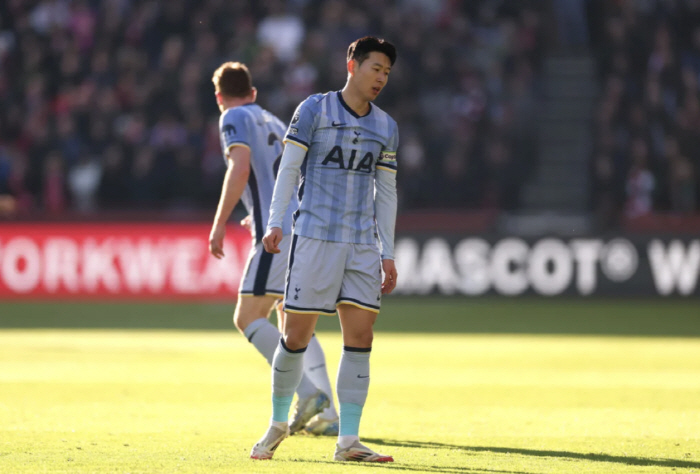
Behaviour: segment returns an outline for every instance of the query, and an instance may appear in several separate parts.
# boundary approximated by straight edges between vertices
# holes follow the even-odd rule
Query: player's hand
[[[382,282],[381,291],[382,294],[389,294],[395,289],[397,281],[397,272],[394,260],[390,259],[382,259],[382,268],[384,272],[384,281]]]
[[[225,225],[216,225],[212,227],[209,238],[209,250],[212,255],[218,259],[222,259],[225,255],[223,249],[223,244],[226,232]]]
[[[281,241],[283,236],[281,228],[273,227],[267,231],[265,235],[262,240],[263,244],[265,250],[269,253],[275,254],[280,253],[279,244]]]
[[[250,232],[251,232],[251,228],[252,218],[249,214],[245,218],[240,221],[240,225],[244,228]]]

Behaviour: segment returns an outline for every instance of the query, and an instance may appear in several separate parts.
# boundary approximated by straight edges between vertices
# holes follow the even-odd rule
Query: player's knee
[[[242,332],[253,322],[259,319],[268,318],[275,303],[275,298],[271,297],[259,297],[241,298],[240,295],[233,315],[233,322],[236,328]]]
[[[240,315],[238,313],[234,313],[233,318],[233,323],[236,328],[242,333],[244,332],[249,323],[241,319]]]
[[[304,334],[297,332],[293,331],[289,331],[283,337],[285,345],[290,351],[296,351],[304,348],[308,346],[309,341]]]
[[[373,341],[373,331],[367,331],[362,333],[344,335],[344,345],[352,347],[363,348],[371,348]]]
[[[265,316],[259,314],[236,311],[233,316],[233,322],[236,328],[241,332],[245,331],[245,330],[254,320],[265,318]]]

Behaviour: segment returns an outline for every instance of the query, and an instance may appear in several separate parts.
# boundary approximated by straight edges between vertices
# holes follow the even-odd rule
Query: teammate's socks
[[[280,334],[278,329],[265,318],[259,318],[250,323],[243,332],[248,341],[263,355],[269,364],[271,364],[276,349],[280,339]]]
[[[243,332],[245,336],[262,355],[268,362],[271,366],[275,352],[280,340],[280,334],[277,328],[265,318],[259,318],[249,324]],[[305,375],[303,375],[296,391],[300,398],[304,398],[313,395],[317,389],[313,382]]]
[[[330,406],[321,413],[321,417],[325,419],[335,419],[338,415],[335,406],[332,387],[329,378],[325,355],[323,350],[317,338],[313,334],[304,357],[304,373],[314,385],[328,396],[330,401]]]

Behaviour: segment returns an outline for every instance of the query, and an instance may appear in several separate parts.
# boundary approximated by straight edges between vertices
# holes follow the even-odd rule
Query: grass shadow
[[[489,452],[505,454],[517,454],[525,456],[561,458],[565,459],[624,464],[632,466],[650,466],[676,468],[700,468],[700,462],[671,459],[650,458],[627,456],[619,456],[600,453],[582,453],[566,451],[542,450],[502,447],[469,446],[455,445],[442,443],[401,440],[393,440],[377,438],[363,438],[363,440],[376,445],[424,449],[457,449],[469,452]]]
[[[443,473],[446,474],[474,474],[478,473],[509,474],[535,474],[530,472],[491,469],[463,467],[433,466],[414,466],[398,462],[393,463],[375,463],[371,464],[373,468],[384,469],[388,471],[411,472]],[[320,465],[332,465],[337,466],[338,462],[332,461],[328,461],[301,459],[293,459],[290,461],[309,463]],[[367,467],[368,463],[344,463],[349,469],[353,466],[362,467]]]

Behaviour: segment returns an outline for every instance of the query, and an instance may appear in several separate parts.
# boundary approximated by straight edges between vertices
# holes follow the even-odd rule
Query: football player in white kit
[[[274,192],[264,245],[270,253],[284,252],[284,216],[290,207],[295,186],[301,176],[285,292],[284,307],[286,319],[283,336],[273,358],[272,419],[267,432],[252,449],[251,459],[270,459],[288,432],[288,414],[294,391],[303,376],[303,355],[312,339],[319,314],[332,315],[338,312],[344,344],[336,383],[340,415],[339,435],[334,457],[338,461],[391,462],[393,457],[375,452],[359,442],[359,424],[368,391],[370,377],[369,362],[373,338],[373,326],[380,308],[382,294],[388,294],[395,288],[397,275],[394,259],[394,231],[397,205],[396,184],[398,129],[396,122],[385,112],[371,103],[385,86],[396,57],[394,45],[374,37],[364,37],[349,45],[347,57],[348,78],[344,90],[312,95],[299,105],[285,136],[285,148]]]
[[[275,255],[264,251],[261,239],[267,225],[274,184],[283,148],[282,138],[286,128],[278,118],[255,103],[257,91],[252,85],[251,76],[245,64],[228,62],[220,66],[213,75],[217,103],[221,111],[219,127],[222,150],[227,164],[227,169],[216,214],[209,238],[210,253],[217,258],[224,258],[223,245],[227,220],[240,199],[249,213],[249,227],[253,237],[253,244],[240,285],[238,299],[234,314],[234,324],[270,363],[280,339],[280,331],[267,319],[278,300],[283,297],[288,251],[291,241],[292,209],[284,215],[280,224],[283,236],[279,246],[286,251]],[[324,353],[317,339],[313,336],[306,357],[307,368],[297,389],[298,401],[292,425],[292,431],[306,430],[314,434],[338,435],[338,419],[326,366]],[[282,327],[284,322],[282,310],[278,310]],[[317,415],[320,417],[309,424],[310,419]]]

